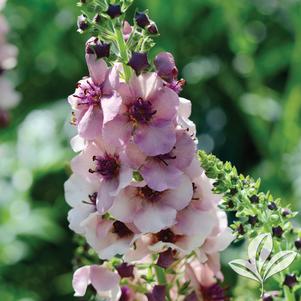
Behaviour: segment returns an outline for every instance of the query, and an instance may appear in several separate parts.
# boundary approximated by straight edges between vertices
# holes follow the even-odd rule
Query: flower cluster
[[[122,255],[123,265],[133,263],[146,262],[151,258],[156,258],[156,265],[165,268],[188,257],[193,257],[193,264],[186,263],[186,274],[189,280],[193,279],[198,289],[194,288],[192,294],[224,292],[216,288],[216,278],[222,279],[219,263],[219,252],[225,249],[232,240],[232,233],[227,227],[227,217],[218,207],[221,197],[212,193],[212,181],[208,179],[201,167],[197,158],[194,123],[189,119],[191,111],[191,102],[178,96],[178,90],[169,84],[177,79],[177,70],[172,55],[168,53],[160,53],[155,60],[156,72],[146,72],[139,75],[132,74],[128,83],[122,79],[122,65],[116,64],[110,67],[94,53],[87,51],[86,56],[90,76],[79,81],[74,94],[68,99],[73,111],[73,121],[79,133],[71,141],[73,149],[79,153],[71,162],[73,174],[65,185],[66,200],[72,208],[68,217],[71,230],[84,236],[89,244],[97,253],[100,259],[109,261],[117,255]],[[121,278],[117,272],[104,270],[105,262],[103,266],[85,266],[76,271],[73,283],[77,295],[83,296],[88,284],[92,284],[98,293],[109,297],[113,300],[134,300],[120,295],[130,294],[128,288],[117,289]],[[131,287],[139,279],[131,275]],[[203,269],[211,272],[204,272],[205,281],[201,278]],[[150,287],[146,287],[146,292],[151,293]],[[88,50],[91,41],[86,42]]]
[[[77,134],[71,141],[72,149],[79,154],[71,162],[72,175],[65,184],[65,197],[71,208],[68,218],[72,230],[82,236],[99,257],[103,265],[86,265],[76,270],[72,281],[76,296],[84,296],[90,283],[99,296],[108,300],[126,301],[143,300],[155,301],[173,300],[226,300],[225,293],[217,281],[224,279],[220,269],[219,253],[227,247],[234,238],[227,224],[227,216],[218,206],[222,197],[213,193],[213,181],[207,177],[198,160],[197,150],[196,127],[189,118],[191,113],[191,102],[179,96],[184,82],[178,79],[178,71],[172,54],[164,52],[155,57],[152,72],[145,51],[132,51],[131,58],[129,52],[135,36],[142,35],[142,44],[149,42],[149,35],[158,33],[157,27],[145,12],[136,12],[135,17],[135,27],[123,20],[121,29],[114,30],[116,41],[100,40],[101,35],[89,39],[86,44],[86,59],[89,75],[78,82],[75,91],[68,99],[72,109],[72,124],[77,128]],[[87,14],[79,16],[78,27],[81,33],[94,25],[98,29],[102,19],[105,28],[108,21],[122,16],[125,0],[122,5],[109,5],[91,19]],[[119,60],[110,60],[112,48]],[[113,27],[119,26],[112,20]]]
[[[0,0],[0,89],[1,93],[0,102],[0,128],[7,126],[9,120],[9,116],[8,111],[17,105],[20,99],[19,94],[15,91],[13,86],[11,82],[3,75],[6,70],[13,68],[16,64],[17,48],[6,41],[6,36],[9,31],[9,27],[4,17],[1,12],[5,5],[6,1]]]

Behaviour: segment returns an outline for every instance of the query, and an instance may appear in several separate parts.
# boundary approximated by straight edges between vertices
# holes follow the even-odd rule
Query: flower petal
[[[73,276],[72,285],[74,289],[75,293],[74,296],[79,297],[81,297],[85,295],[88,285],[91,283],[90,278],[90,266],[85,266],[76,270]]]
[[[179,104],[179,99],[177,94],[172,90],[166,87],[165,87],[158,92],[157,91],[152,100],[152,104],[155,111],[156,111],[155,118],[159,120],[161,119],[164,120],[169,120],[173,119],[176,115]]]
[[[132,128],[131,124],[128,123],[127,120],[126,116],[118,116],[111,121],[110,121],[105,124],[103,130],[103,136],[106,142],[118,146],[126,144],[129,140],[131,136]]]
[[[86,139],[91,140],[98,136],[100,136],[102,131],[103,121],[103,115],[99,107],[93,106],[89,106],[89,108],[81,119],[78,125],[78,131],[80,136]]]
[[[97,59],[96,55],[92,54],[86,54],[86,60],[91,78],[92,78],[94,83],[98,85],[102,84],[105,80],[108,70],[108,68],[106,62],[102,59]]]
[[[181,210],[186,207],[188,206],[191,201],[193,194],[193,190],[192,183],[189,178],[185,175],[181,175],[181,181],[177,188],[176,189],[172,189],[165,191],[163,196],[161,200],[161,203],[167,206],[169,206],[177,210]]]
[[[119,285],[120,278],[118,274],[111,271],[103,267],[95,265],[92,265],[90,269],[91,269],[90,278],[91,276],[91,282],[94,288],[99,292],[104,291],[108,291],[112,290],[117,286]]]
[[[147,233],[151,232],[156,233],[175,224],[176,214],[176,210],[170,207],[160,204],[146,203],[143,208],[138,211],[133,222],[142,233]]]
[[[170,152],[176,141],[176,135],[173,124],[169,123],[168,124],[164,123],[159,123],[146,126],[142,126],[137,129],[134,134],[134,141],[144,153],[150,156],[156,156],[161,154],[165,154]]]
[[[108,97],[104,97],[101,99],[101,103],[103,114],[103,124],[105,124],[115,118],[119,112],[122,101],[121,97],[114,93],[112,96]]]
[[[166,165],[155,162],[150,161],[141,167],[140,172],[147,184],[150,188],[156,191],[163,191],[169,189],[173,189],[177,188],[181,181],[181,176],[183,173],[173,166],[171,165],[166,166]]]

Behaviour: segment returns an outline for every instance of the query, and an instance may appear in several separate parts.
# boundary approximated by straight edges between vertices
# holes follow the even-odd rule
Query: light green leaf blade
[[[293,251],[281,251],[272,257],[272,258],[268,263],[265,269],[265,273],[264,274],[263,279],[266,280],[279,272],[280,272],[287,268],[295,259],[297,255],[297,253]]]

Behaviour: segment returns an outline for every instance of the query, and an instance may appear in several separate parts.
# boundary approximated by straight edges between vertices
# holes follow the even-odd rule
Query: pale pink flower
[[[86,59],[90,75],[90,78],[85,78],[78,82],[74,95],[69,96],[68,100],[74,112],[74,122],[78,127],[78,131],[81,136],[86,139],[91,140],[101,135],[103,123],[111,120],[115,117],[119,110],[119,107],[121,103],[121,99],[115,91],[114,87],[118,81],[119,74],[117,68],[108,68],[104,60],[100,58],[99,60],[95,54],[86,53]]]
[[[84,230],[82,226],[82,222],[87,219],[90,214],[96,211],[97,192],[99,189],[99,183],[90,179],[86,179],[78,175],[73,174],[64,184],[65,192],[65,199],[68,204],[73,208],[68,212],[68,217],[69,225],[70,229],[79,234],[84,234]]]
[[[180,127],[186,130],[187,132],[195,142],[197,144],[198,142],[196,138],[196,126],[189,118],[191,114],[191,101],[181,97],[179,99],[179,107],[177,121]]]
[[[100,184],[97,199],[97,207],[99,212],[103,214],[110,208],[115,197],[120,191],[131,183],[132,179],[132,173],[133,171],[127,164],[122,151],[118,148],[113,147],[109,144],[105,144],[102,140],[99,139],[92,142],[89,142],[84,150],[72,160],[71,165],[73,172],[88,178],[98,181]]]
[[[213,187],[214,180],[210,179],[206,176],[205,172],[203,171],[198,177],[193,180],[193,189],[194,191],[192,207],[202,210],[210,210],[217,207],[217,205],[221,202],[222,196],[214,193],[212,190],[213,190],[214,186]]]
[[[171,151],[168,153],[152,157],[151,156],[147,156],[142,152],[139,149],[135,144],[129,143],[126,148],[126,153],[129,160],[129,163],[133,169],[138,170],[150,188],[157,191],[162,191],[168,189],[175,189],[180,183],[184,170],[189,167],[196,153],[196,148],[194,142],[184,130],[177,130],[176,135],[176,143]]]
[[[215,224],[215,216],[213,211],[202,211],[189,207],[178,213],[177,217],[176,224],[168,229],[164,229],[156,233],[152,233],[140,236],[135,243],[135,248],[130,250],[126,254],[126,260],[131,261],[135,261],[140,260],[150,254],[156,254],[161,253],[169,249],[169,248],[178,252],[182,256],[188,255],[202,246],[214,228]]]
[[[133,75],[129,83],[130,84],[120,83],[118,90],[122,98],[122,104],[118,115],[112,121],[104,122],[104,127],[103,131],[104,137],[108,141],[115,144],[126,144],[132,137],[135,144],[148,156],[155,156],[170,152],[176,141],[175,122],[179,101],[177,94],[170,89],[164,86],[163,81],[154,73],[146,73],[138,76]],[[111,108],[115,113],[115,107]]]
[[[113,205],[109,211],[113,216],[115,218],[126,223],[134,223],[138,229],[140,231],[144,233],[153,232],[155,233],[172,226],[176,223],[176,218],[177,212],[187,207],[191,200],[193,192],[192,188],[192,184],[188,177],[182,174],[179,186],[175,189],[170,189],[160,192],[153,190],[144,184],[139,184],[143,187],[130,186],[121,191],[114,201]]]
[[[217,209],[215,216],[215,226],[203,245],[198,251],[197,254],[199,258],[202,262],[206,262],[218,278],[219,277],[222,281],[223,277],[220,271],[220,257],[219,253],[225,250],[231,243],[235,239],[231,229],[228,226],[227,216],[225,212],[219,209]]]
[[[81,297],[85,295],[88,286],[92,285],[102,299],[106,301],[118,301],[121,295],[121,290],[119,284],[120,278],[118,274],[111,271],[102,266],[94,265],[81,267],[74,272],[72,284],[75,292],[75,297]]]
[[[90,215],[82,224],[85,232],[85,236],[87,241],[91,247],[95,250],[101,259],[110,259],[115,256],[119,254],[121,255],[127,252],[137,238],[137,234],[133,233],[131,226],[121,222],[112,220],[105,219],[97,212]]]

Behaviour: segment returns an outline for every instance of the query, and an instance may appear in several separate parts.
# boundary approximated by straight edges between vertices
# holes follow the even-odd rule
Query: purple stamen
[[[156,112],[157,111],[153,110],[151,102],[147,101],[145,101],[141,98],[138,98],[129,108],[128,112],[130,119],[136,122],[143,124],[147,124],[152,118],[156,113]]]
[[[101,175],[105,180],[111,180],[119,174],[119,169],[120,169],[118,157],[112,156],[105,154],[105,156],[94,156],[92,161],[96,161],[96,169],[94,170],[89,170],[90,173],[97,173]]]

